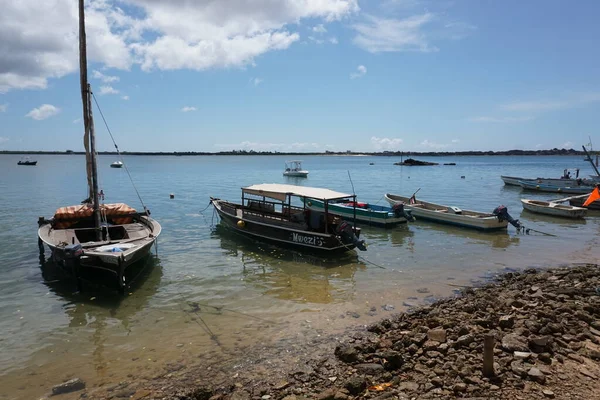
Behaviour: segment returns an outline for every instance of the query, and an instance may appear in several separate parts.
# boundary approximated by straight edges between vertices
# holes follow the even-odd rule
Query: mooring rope
[[[144,211],[148,211],[135,184],[126,163],[125,163],[111,131],[104,116],[102,111],[96,98],[92,91],[92,96],[107,130],[110,136],[119,158],[123,165],[127,173],[140,202],[144,210]]]

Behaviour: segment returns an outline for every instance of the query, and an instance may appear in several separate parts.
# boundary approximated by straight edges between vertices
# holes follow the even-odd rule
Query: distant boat
[[[284,176],[299,177],[307,177],[309,171],[305,170],[302,169],[301,160],[291,160],[285,162],[285,169],[283,173]]]
[[[527,199],[521,199],[524,209],[536,213],[560,217],[573,218],[583,218],[587,212],[587,208],[576,207],[568,205],[563,205],[558,203]]]
[[[123,167],[123,163],[120,161],[116,161],[110,164],[111,169],[112,168],[121,168]]]
[[[578,194],[584,194],[589,193],[594,189],[590,186],[585,185],[579,186],[565,186],[550,184],[546,184],[528,181],[519,181],[521,187],[526,190],[555,193]]]
[[[24,158],[17,162],[18,165],[31,166],[35,166],[37,165],[37,161],[30,160],[29,156]]]
[[[500,218],[492,213],[486,213],[475,211],[463,210],[457,207],[437,204],[418,200],[414,197],[405,197],[387,193],[384,197],[390,205],[404,204],[404,208],[418,219],[429,220],[435,222],[465,227],[482,230],[489,230],[506,229],[509,220]]]
[[[356,217],[356,220],[367,224],[386,228],[396,226],[403,223],[407,223],[407,221],[414,221],[414,217],[404,209],[404,204],[397,204],[391,207],[351,201],[346,200],[342,202],[330,202],[328,205],[328,213],[339,216],[346,220],[352,220]],[[324,212],[324,202],[316,199],[306,199],[305,204],[309,209]]]

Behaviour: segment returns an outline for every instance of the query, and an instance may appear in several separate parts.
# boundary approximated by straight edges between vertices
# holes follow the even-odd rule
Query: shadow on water
[[[579,218],[575,219],[559,217],[555,216],[540,214],[524,209],[521,214],[521,219],[537,223],[541,222],[557,224],[561,225],[562,227],[569,228],[586,224],[586,220],[583,218]]]
[[[375,227],[361,226],[362,232],[361,238],[364,239],[369,246],[381,243],[385,245],[391,244],[394,247],[407,247],[410,249],[413,243],[414,234],[409,224],[404,224],[388,229]]]
[[[217,225],[211,234],[220,240],[220,245],[227,255],[238,258],[242,261],[243,269],[242,273],[245,281],[266,294],[282,300],[289,300],[302,303],[316,303],[323,304],[348,300],[348,297],[353,295],[355,284],[354,274],[359,270],[364,270],[368,267],[360,261],[356,253],[352,251],[333,257],[317,256],[255,241],[240,235],[221,225]]]
[[[83,290],[78,293],[73,278],[50,258],[46,258],[40,253],[40,266],[43,282],[49,288],[51,292],[72,303],[92,303],[96,306],[111,308],[115,308],[132,296],[136,298],[149,298],[157,291],[162,275],[162,268],[160,264],[160,259],[155,256],[150,255],[130,266],[125,273],[126,280],[130,283],[125,295],[120,295],[114,288],[114,276],[101,274],[94,271],[84,276]]]

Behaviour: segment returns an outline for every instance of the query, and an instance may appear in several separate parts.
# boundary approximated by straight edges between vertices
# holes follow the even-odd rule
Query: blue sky
[[[222,0],[218,2],[195,0],[87,0],[89,71],[91,85],[120,148],[131,151],[221,151],[234,149],[284,151],[378,151],[382,150],[431,151],[577,148],[597,138],[600,109],[600,53],[598,49],[600,3],[595,1],[391,0],[374,1],[346,0]],[[82,150],[82,128],[77,63],[77,24],[75,3],[69,0],[56,0],[49,5],[33,0],[13,1],[1,0],[3,12],[0,21],[0,150]],[[94,110],[100,151],[113,148],[98,112]]]

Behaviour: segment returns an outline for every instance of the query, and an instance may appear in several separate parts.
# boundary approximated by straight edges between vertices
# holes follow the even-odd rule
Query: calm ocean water
[[[160,373],[169,362],[196,363],[214,356],[237,357],[256,343],[276,347],[283,339],[303,340],[317,330],[335,331],[390,315],[381,306],[392,305],[398,312],[410,305],[453,294],[449,282],[459,283],[488,277],[505,269],[598,261],[600,217],[593,214],[584,221],[567,221],[522,212],[520,197],[543,199],[560,197],[527,192],[503,185],[499,175],[559,177],[564,168],[580,168],[585,176],[593,171],[582,157],[463,157],[429,158],[437,162],[456,162],[457,166],[401,167],[392,165],[398,158],[379,157],[309,156],[302,158],[311,175],[306,179],[282,177],[285,156],[215,156],[173,157],[129,156],[125,158],[141,197],[163,227],[157,253],[130,294],[122,298],[100,289],[74,295],[72,285],[64,281],[52,265],[39,257],[36,233],[38,216],[51,217],[58,206],[77,204],[87,196],[83,156],[37,156],[37,167],[16,166],[20,156],[0,155],[0,349],[0,399],[30,399],[47,393],[52,385],[77,375],[93,386],[119,382],[134,370],[139,378],[148,378]],[[392,230],[364,228],[364,237],[370,246],[365,254],[352,252],[336,261],[324,260],[244,240],[223,229],[212,229],[218,220],[208,205],[209,196],[239,201],[242,185],[277,182],[324,187],[349,193],[353,190],[348,171],[359,200],[384,204],[382,197],[386,192],[408,195],[420,189],[417,198],[487,212],[501,204],[528,226],[557,236],[519,235],[510,226],[507,233],[481,233],[418,221]],[[124,169],[108,168],[114,157],[99,156],[100,180],[108,202],[124,202],[142,208]],[[216,349],[211,335],[218,337],[221,347]]]

